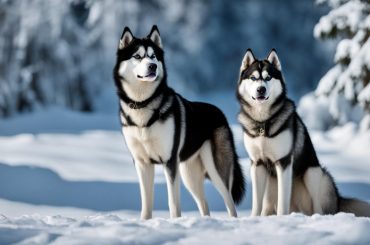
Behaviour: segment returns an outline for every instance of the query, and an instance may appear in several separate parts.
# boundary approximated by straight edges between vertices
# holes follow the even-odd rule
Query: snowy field
[[[161,167],[156,167],[155,204],[154,219],[147,221],[139,221],[140,196],[135,170],[119,129],[117,108],[104,106],[114,104],[115,96],[109,92],[102,100],[97,113],[91,114],[78,113],[55,107],[29,114],[22,115],[0,121],[0,244],[179,244],[262,244],[266,243],[281,244],[370,244],[370,218],[356,218],[352,215],[342,213],[332,216],[324,216],[316,215],[309,217],[299,214],[293,214],[282,217],[267,217],[253,218],[249,217],[251,202],[251,190],[248,159],[242,144],[241,130],[235,120],[238,107],[236,101],[223,98],[234,98],[233,92],[202,97],[202,99],[219,105],[226,113],[232,125],[238,150],[248,180],[247,197],[238,209],[240,218],[228,218],[222,200],[210,183],[206,182],[206,190],[212,217],[200,218],[193,200],[183,186],[181,191],[183,218],[168,220],[167,195]],[[326,133],[318,132],[311,132],[312,138],[322,164],[327,167],[337,181],[340,192],[344,195],[359,198],[370,201],[370,133],[358,133],[355,125],[348,124],[343,127],[334,129]]]

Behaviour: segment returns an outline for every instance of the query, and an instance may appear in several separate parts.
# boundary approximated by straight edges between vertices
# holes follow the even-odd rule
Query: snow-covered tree
[[[335,66],[330,69],[321,79],[315,93],[319,97],[326,97],[328,100],[329,111],[334,120],[334,124],[343,124],[350,121],[358,123],[362,120],[362,127],[366,128],[370,128],[370,46],[370,2],[367,0],[319,0],[318,3],[323,4],[327,4],[331,9],[329,13],[321,18],[319,22],[314,29],[314,37],[321,39],[335,38],[339,40],[334,58]]]
[[[323,45],[315,41],[311,34],[313,26],[321,15],[322,9],[314,8],[312,0],[288,0],[284,1],[266,0],[204,1],[174,0],[127,0],[123,1],[109,0],[0,0],[0,117],[51,105],[66,106],[75,110],[94,110],[94,104],[99,93],[108,85],[113,85],[112,75],[118,39],[124,26],[129,26],[136,36],[146,36],[152,25],[157,24],[163,37],[170,85],[181,91],[188,90],[200,92],[218,89],[234,89],[240,63],[246,49],[251,47],[261,59],[273,46],[278,50],[284,65],[290,95],[296,98],[315,87],[315,82],[328,67],[328,55],[323,55]]]

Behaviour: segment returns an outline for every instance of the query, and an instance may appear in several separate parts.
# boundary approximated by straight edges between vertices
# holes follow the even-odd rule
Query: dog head
[[[238,96],[251,105],[258,105],[271,104],[276,101],[277,98],[281,96],[285,96],[285,86],[281,71],[281,64],[276,52],[273,48],[265,60],[257,60],[250,49],[248,49],[243,59],[240,71],[240,75],[238,89]]]
[[[138,93],[142,94],[154,89],[163,81],[165,81],[166,76],[164,62],[164,53],[162,47],[162,43],[159,31],[156,25],[154,25],[148,36],[144,38],[138,38],[134,37],[129,28],[125,27],[119,41],[117,53],[117,61],[114,70],[114,75],[117,87],[124,89],[129,87],[129,90],[142,90]]]

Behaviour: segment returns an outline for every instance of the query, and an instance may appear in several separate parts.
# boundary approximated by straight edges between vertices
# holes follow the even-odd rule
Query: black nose
[[[157,65],[153,63],[149,64],[149,67],[148,67],[150,71],[155,71],[157,69]]]
[[[262,86],[258,87],[257,90],[258,94],[263,95],[266,93],[266,88]]]

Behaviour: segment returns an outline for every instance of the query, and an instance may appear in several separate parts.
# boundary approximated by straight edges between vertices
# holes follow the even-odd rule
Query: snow
[[[314,93],[309,93],[301,98],[298,105],[298,112],[302,117],[306,124],[313,130],[325,130],[329,129],[332,124],[334,120],[332,116],[329,112],[328,103],[329,105],[329,99],[323,96],[316,97]]]
[[[370,42],[368,36],[370,25],[370,17],[366,10],[370,6],[367,1],[353,0],[349,1],[335,0],[319,1],[319,3],[325,2],[332,8],[328,14],[322,17],[314,29],[314,36],[321,39],[330,38],[335,38],[342,39],[338,44],[334,58],[335,66],[328,71],[321,79],[315,92],[318,97],[326,97],[327,105],[322,104],[322,107],[327,107],[333,119],[332,126],[337,125],[343,125],[349,122],[354,122],[359,124],[369,113],[369,91],[366,87],[369,81],[370,59]]]
[[[136,174],[129,154],[120,131],[118,121],[117,108],[113,106],[116,99],[110,91],[103,91],[103,96],[97,103],[99,110],[94,113],[83,113],[71,111],[58,107],[53,107],[3,120],[0,125],[0,244],[152,244],[252,244],[270,243],[279,244],[334,244],[364,244],[370,242],[370,218],[357,218],[350,214],[341,213],[331,216],[314,215],[310,217],[295,213],[281,217],[249,217],[251,205],[251,185],[249,179],[249,161],[242,143],[242,130],[236,122],[237,104],[234,98],[234,91],[205,94],[201,96],[193,94],[188,97],[213,103],[222,108],[231,123],[238,152],[247,180],[247,196],[238,209],[239,218],[228,218],[224,204],[220,196],[210,183],[206,182],[206,194],[212,217],[200,218],[195,203],[189,194],[182,185],[181,192],[182,219],[169,219],[166,188],[162,168],[157,166],[154,205],[154,219],[147,221],[139,221],[140,197]],[[359,131],[356,124],[350,123],[340,127],[333,128],[326,133],[317,130],[310,130],[313,142],[316,148],[321,162],[329,170],[336,180],[339,190],[344,196],[355,197],[370,201],[370,166],[368,162],[370,154],[370,133],[366,131]],[[307,96],[301,104],[306,104],[306,109],[313,106],[314,98]],[[312,112],[302,109],[303,116]]]
[[[332,29],[337,29],[341,31],[345,30],[347,28],[352,32],[356,32],[360,29],[362,24],[362,20],[366,15],[365,11],[362,10],[366,8],[366,3],[359,0],[353,0],[345,3],[340,6],[336,6],[334,10],[331,11],[328,15],[321,17],[319,23],[315,26],[314,31],[314,37],[318,38],[326,35],[332,31]]]
[[[157,218],[147,221],[140,221],[127,215],[105,214],[97,214],[78,219],[69,218],[61,216],[42,216],[38,215],[24,216],[11,219],[1,216],[0,223],[1,231],[0,238],[4,243],[39,244],[51,243],[56,244],[206,244],[254,244],[263,244],[272,242],[276,244],[354,244],[367,244],[370,240],[368,230],[370,226],[370,219],[362,218],[357,218],[349,214],[338,214],[334,216],[322,216],[316,215],[309,217],[299,214],[293,214],[282,217],[265,217],[259,218],[243,217],[238,219],[217,217],[203,218],[189,216],[176,219]]]

